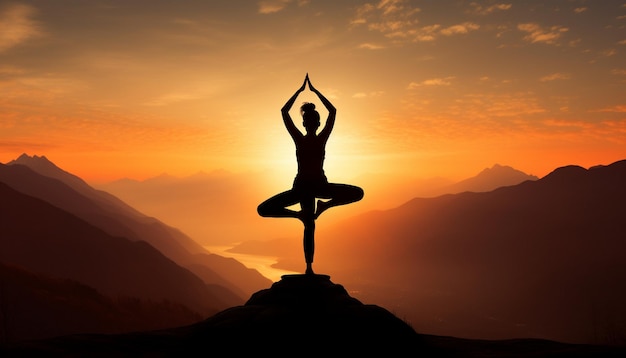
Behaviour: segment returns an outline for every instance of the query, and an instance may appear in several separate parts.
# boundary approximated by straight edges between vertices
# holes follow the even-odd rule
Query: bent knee
[[[362,188],[354,186],[354,197],[355,197],[357,201],[362,199],[364,196],[364,191]]]
[[[263,203],[257,206],[257,212],[260,216],[265,217],[269,216],[269,205],[266,204],[268,203]]]

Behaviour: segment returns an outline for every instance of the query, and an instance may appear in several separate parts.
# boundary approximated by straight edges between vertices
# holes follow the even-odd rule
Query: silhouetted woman
[[[298,171],[291,189],[274,196],[259,205],[257,211],[262,217],[290,217],[300,219],[304,225],[304,236],[303,240],[307,274],[313,274],[312,266],[314,251],[314,241],[315,221],[323,212],[332,207],[347,204],[358,201],[363,197],[364,193],[362,189],[356,186],[344,184],[329,183],[325,175],[323,167],[325,155],[325,147],[334,125],[336,114],[336,109],[311,83],[307,74],[303,84],[286,103],[281,110],[283,121],[296,146],[296,155],[298,166]],[[298,95],[305,90],[307,83],[310,90],[317,95],[329,113],[323,129],[317,135],[317,131],[320,126],[320,114],[316,111],[314,103],[304,103],[300,109],[306,134],[302,134],[295,125],[289,113]],[[287,207],[300,203],[300,211],[292,210]],[[319,200],[315,202],[316,198],[328,200]]]

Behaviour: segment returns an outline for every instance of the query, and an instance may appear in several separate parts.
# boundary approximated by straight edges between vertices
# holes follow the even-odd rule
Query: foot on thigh
[[[315,218],[319,217],[322,213],[330,207],[329,202],[321,200],[318,200],[316,209]]]

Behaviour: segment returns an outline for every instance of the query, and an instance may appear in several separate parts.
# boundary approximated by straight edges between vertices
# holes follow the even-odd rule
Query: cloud
[[[415,16],[421,9],[413,7],[404,0],[381,0],[376,3],[367,3],[358,7],[355,16],[351,21],[351,25],[366,25],[368,29],[381,32],[386,34],[410,31],[419,21]]]
[[[259,1],[258,6],[258,12],[262,14],[269,14],[278,12],[282,10],[287,7],[291,0],[262,0],[264,1]]]
[[[353,26],[365,26],[368,30],[380,32],[386,37],[396,42],[425,42],[434,41],[439,35],[450,36],[460,34],[464,34],[481,28],[478,24],[470,22],[466,22],[442,28],[442,24],[434,24],[423,26],[417,26],[420,22],[416,15],[421,12],[421,8],[413,7],[408,1],[402,0],[381,0],[375,3],[367,3],[357,8],[356,14],[350,23]],[[507,4],[493,8],[508,8]]]
[[[475,94],[467,95],[463,98],[456,100],[449,110],[452,115],[478,118],[493,117],[520,117],[547,112],[539,103],[538,99],[534,94],[530,93],[518,92],[520,93],[502,94]]]
[[[33,19],[36,9],[31,6],[20,4],[14,4],[6,7],[0,10],[0,52],[5,51],[41,34],[38,23]]]
[[[362,92],[356,93],[352,95],[352,98],[359,99],[361,98],[376,97],[382,96],[385,92],[383,91],[374,91],[368,93]]]
[[[58,101],[58,99],[70,94],[74,94],[83,92],[89,88],[84,82],[70,77],[65,77],[53,74],[49,74],[41,76],[35,76],[31,75],[26,71],[16,67],[6,66],[0,67],[0,76],[11,79],[0,81],[0,109],[4,106],[25,105],[36,107],[46,106]]]
[[[602,112],[621,113],[626,113],[626,105],[618,105],[610,107],[609,107],[597,110],[597,112]]]
[[[511,9],[512,5],[513,4],[495,4],[490,6],[484,7],[479,4],[474,2],[470,4],[473,8],[472,12],[478,14],[482,15],[486,15],[492,13],[496,11],[505,11]]]
[[[609,50],[602,51],[601,54],[604,57],[609,57],[613,56],[617,54],[617,51],[614,49],[607,49]]]
[[[553,26],[548,29],[544,29],[539,25],[535,23],[525,23],[521,24],[518,24],[518,30],[528,33],[523,39],[532,43],[538,43],[555,44],[558,39],[560,38],[563,33],[569,31],[569,29],[565,27],[557,26]]]
[[[589,9],[586,7],[579,7],[574,9],[574,12],[578,14],[579,13],[581,13],[586,11]]]
[[[477,24],[469,22],[467,22],[460,24],[451,26],[440,30],[440,33],[444,35],[449,36],[456,34],[464,34],[469,32],[470,31],[476,30],[480,28],[481,27]]]
[[[363,43],[358,46],[359,49],[373,50],[377,50],[385,48],[385,47],[380,45],[369,43]]]
[[[451,80],[455,78],[451,75],[450,77],[440,78],[434,78],[425,80],[421,82],[411,82],[407,87],[409,90],[424,86],[447,86],[451,85]]]
[[[568,74],[562,73],[555,73],[548,75],[541,78],[540,81],[543,82],[547,82],[557,80],[566,80],[571,78],[572,77]]]

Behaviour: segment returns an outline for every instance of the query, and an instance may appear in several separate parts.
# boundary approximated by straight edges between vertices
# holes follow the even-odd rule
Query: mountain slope
[[[160,302],[132,297],[118,297],[114,299],[104,295],[93,288],[73,280],[53,278],[39,274],[34,274],[19,268],[0,263],[0,342],[4,343],[47,338],[80,333],[118,333],[169,328],[199,322],[203,317],[185,306],[171,302]]]
[[[276,222],[259,217],[256,211],[256,206],[271,194],[260,189],[274,187],[274,183],[266,183],[271,177],[263,173],[232,173],[217,171],[209,173],[201,173],[181,178],[163,175],[141,181],[125,179],[98,185],[98,188],[111,193],[144,212],[159,218],[180,228],[198,242],[208,246],[222,246],[242,241],[252,236],[257,236],[261,239],[278,231]]]
[[[152,246],[142,241],[132,242],[124,238],[112,236],[73,215],[37,198],[27,196],[11,188],[4,183],[0,183],[0,213],[0,262],[21,267],[36,273],[44,273],[55,277],[72,279],[84,283],[112,296],[132,296],[160,301],[167,300],[184,304],[204,315],[210,314],[233,304],[233,295],[225,296],[223,288],[217,291],[212,290],[199,278],[166,257]]]
[[[359,297],[378,302],[407,318],[421,331],[473,338],[537,337],[579,343],[626,341],[626,310],[620,302],[626,301],[626,239],[626,186],[626,160],[589,169],[573,166],[560,168],[541,179],[482,193],[467,192],[433,198],[417,198],[395,209],[364,214],[332,228],[318,227],[316,234],[316,265],[321,272],[331,272],[342,281],[360,291]],[[391,296],[389,292],[402,292]]]
[[[533,181],[540,179],[533,175],[529,175],[512,167],[496,164],[490,168],[486,168],[475,176],[466,179],[448,186],[443,187],[440,191],[439,195],[459,193],[467,191],[476,192],[485,192],[494,190],[500,187],[516,185],[528,180]]]
[[[270,281],[255,270],[248,269],[238,261],[220,257],[207,251],[179,230],[166,225],[157,219],[145,216],[112,195],[92,188],[79,178],[62,170],[44,157],[31,157],[23,155],[9,165],[0,165],[0,180],[21,192],[44,200],[75,215],[115,236],[122,236],[134,240],[142,240],[148,242],[167,256],[196,273],[209,283],[224,286],[244,297],[267,285]]]

